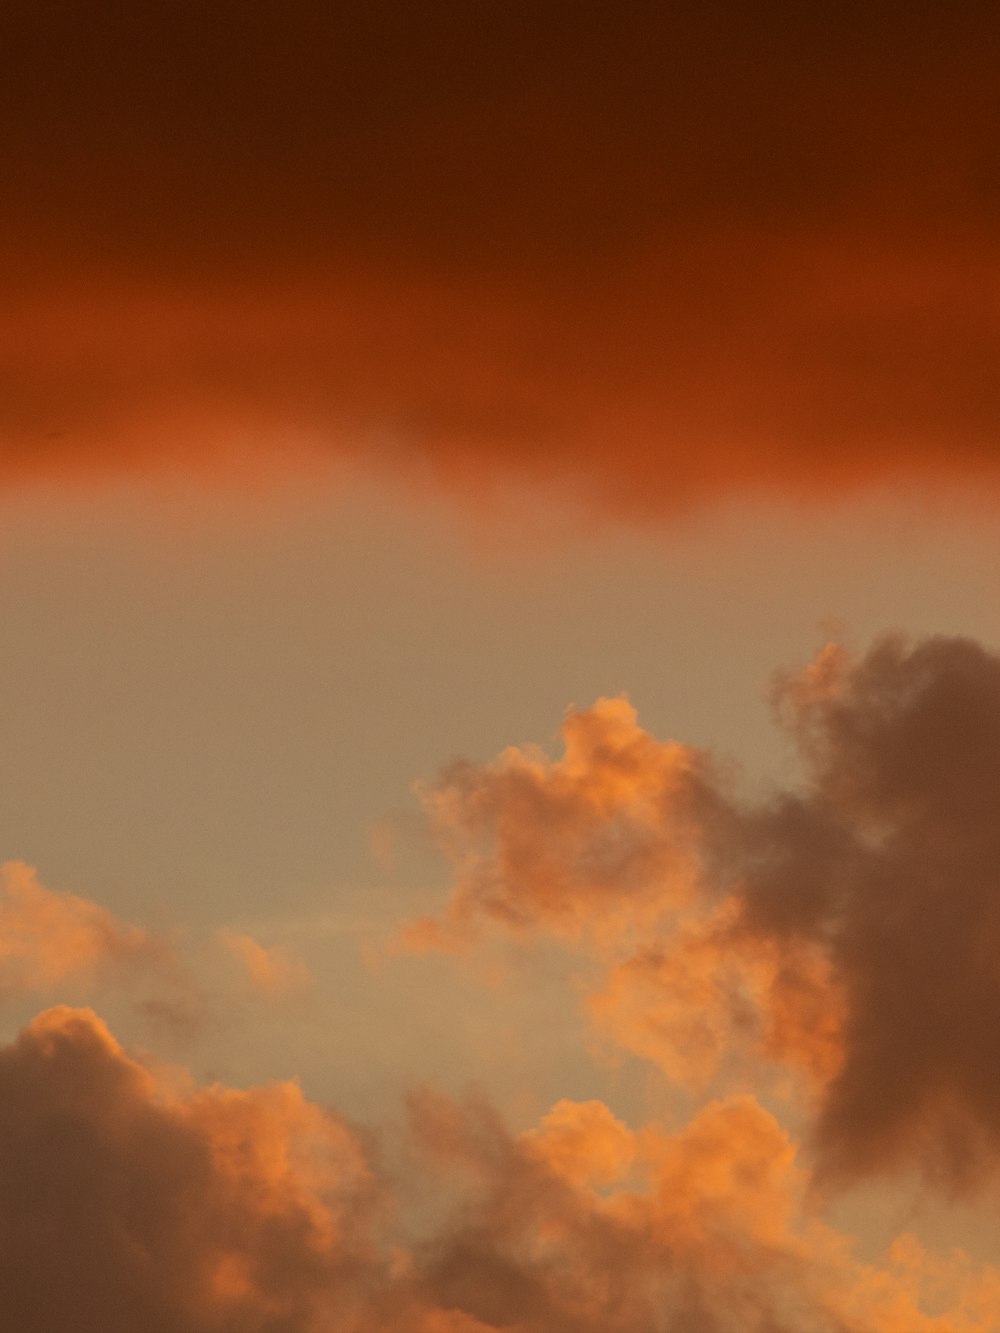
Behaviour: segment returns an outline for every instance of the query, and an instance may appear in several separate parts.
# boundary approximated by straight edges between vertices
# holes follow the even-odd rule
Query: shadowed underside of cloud
[[[998,308],[995,69],[1000,23],[985,3],[840,6],[833,14],[783,3],[741,13],[732,5],[486,3],[469,8],[444,0],[406,12],[387,1],[289,5],[156,3],[87,15],[57,1],[17,2],[3,11],[0,140],[7,181],[0,213],[5,300],[0,322],[0,480],[166,466],[218,475],[335,456],[361,457],[480,499],[512,479],[552,483],[594,505],[653,516],[747,485],[820,495],[883,478],[992,475],[996,469]]]
[[[6,1317],[19,1329],[149,1330],[159,1333],[192,1333],[196,1330],[293,1330],[312,1328],[311,1313],[330,1285],[362,1262],[355,1245],[353,1213],[365,1200],[368,1178],[362,1150],[346,1126],[304,1100],[296,1087],[282,1084],[248,1093],[215,1088],[172,1095],[125,1055],[97,1017],[87,1010],[53,1009],[39,1016],[14,1044],[1,1052],[3,1170],[0,1174],[0,1280]]]
[[[411,1101],[406,1192],[435,1190],[444,1220],[404,1223],[392,1194],[400,1173],[381,1174],[370,1141],[286,1083],[245,1091],[192,1087],[176,1073],[156,1076],[125,1053],[92,1011],[56,1008],[40,1014],[0,1056],[0,1298],[11,1326],[28,1333],[73,1327],[83,1333],[329,1333],[646,1333],[936,1333],[991,1333],[1000,1274],[955,1255],[943,1261],[902,1237],[879,1269],[853,1259],[849,1242],[801,1209],[805,1178],[786,1133],[751,1097],[712,1103],[680,1131],[628,1129],[600,1103],[559,1103],[535,1129],[515,1138],[489,1107],[421,1093]],[[948,1311],[939,1319],[921,1311],[928,1290]]]
[[[623,700],[606,700],[567,719],[563,759],[511,749],[490,766],[454,765],[424,794],[430,816],[458,873],[445,919],[411,927],[410,945],[470,947],[490,928],[549,934],[602,960],[606,980],[588,1003],[605,1033],[694,1089],[760,1078],[761,1061],[806,1075],[815,1109],[815,1141],[821,1169],[830,1179],[878,1173],[912,1163],[951,1188],[963,1189],[992,1178],[1000,1157],[1000,975],[996,962],[1000,939],[1000,659],[967,640],[937,638],[913,646],[887,638],[856,663],[831,646],[804,672],[778,680],[777,713],[800,747],[802,784],[755,803],[741,799],[709,756],[649,737]]]

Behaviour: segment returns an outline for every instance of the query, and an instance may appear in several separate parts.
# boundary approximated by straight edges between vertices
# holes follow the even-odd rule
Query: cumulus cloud
[[[829,956],[815,941],[783,941],[747,932],[741,903],[733,898],[717,909],[687,913],[657,940],[642,945],[635,953],[611,962],[602,985],[588,996],[587,1008],[597,1027],[618,1045],[659,1065],[676,1083],[701,1093],[720,1076],[746,1082],[761,1077],[762,1060],[804,1074],[810,1082],[826,1084],[843,1062],[844,993]]]
[[[656,1123],[632,1131],[600,1103],[559,1103],[538,1127],[514,1137],[482,1102],[456,1103],[426,1092],[411,1103],[413,1131],[440,1168],[458,1176],[465,1187],[451,1219],[413,1250],[414,1273],[439,1305],[470,1314],[489,1328],[527,1333],[696,1333],[726,1333],[735,1328],[771,1333],[985,1333],[993,1329],[1000,1274],[989,1265],[975,1266],[959,1251],[945,1258],[929,1253],[911,1236],[900,1237],[882,1264],[858,1260],[850,1238],[824,1224],[808,1206],[808,1174],[799,1163],[795,1145],[771,1114],[749,1095],[707,1103],[688,1124],[670,1130]]]
[[[936,1253],[905,1233],[876,1259],[823,1218],[824,1187],[915,1165],[954,1191],[996,1185],[1000,1147],[997,932],[1000,658],[963,639],[885,639],[859,660],[830,646],[805,670],[775,679],[775,713],[797,743],[801,761],[797,783],[749,800],[712,755],[646,734],[626,699],[605,700],[565,718],[562,755],[512,748],[487,765],[453,764],[422,794],[438,839],[457,867],[453,896],[441,919],[416,925],[412,944],[474,950],[494,931],[525,941],[543,936],[584,958],[600,977],[585,1003],[600,1031],[701,1096],[692,1118],[632,1125],[602,1101],[559,1100],[537,1123],[515,1132],[484,1098],[456,1100],[426,1088],[409,1099],[407,1129],[353,1126],[288,1082],[252,1089],[198,1085],[182,1070],[155,1069],[126,1053],[93,1011],[59,1007],[40,1014],[0,1056],[0,1304],[19,1331],[195,1333],[697,1333],[996,1333],[1000,1272],[960,1252]],[[28,866],[7,864],[0,903],[0,977],[18,993],[100,978],[158,956],[156,940],[86,900],[44,889]],[[284,984],[283,961],[246,935],[229,944],[260,985]],[[791,1124],[804,1124],[804,1149],[774,1114],[785,1084],[793,1097]]]
[[[66,1328],[105,1333],[147,1328],[156,1333],[385,1333],[728,1333],[735,1327],[754,1333],[993,1333],[1000,1274],[957,1253],[941,1258],[902,1236],[879,1266],[857,1259],[850,1238],[830,1229],[805,1205],[808,1176],[786,1131],[750,1096],[708,1103],[686,1126],[630,1128],[600,1102],[559,1102],[536,1127],[514,1135],[483,1101],[456,1102],[425,1089],[409,1100],[408,1149],[385,1168],[372,1131],[360,1132],[286,1082],[248,1090],[195,1086],[182,1070],[151,1070],[125,1052],[93,1011],[61,1007],[40,1013],[0,1055],[0,1299],[12,1325],[27,1333]]]
[[[564,755],[553,762],[539,749],[508,748],[493,764],[478,766],[462,761],[451,765],[434,785],[421,789],[424,805],[440,845],[457,867],[456,885],[445,922],[417,921],[407,933],[412,946],[465,942],[486,919],[518,931],[539,927],[570,939],[589,932],[617,936],[640,921],[658,917],[690,898],[696,873],[696,812],[705,787],[705,757],[682,745],[659,742],[637,727],[635,711],[625,698],[600,700],[592,709],[570,712],[563,724]]]
[[[93,1012],[60,1008],[43,1012],[0,1056],[0,1137],[4,1143],[0,1188],[0,1286],[7,1319],[25,1333],[66,1327],[104,1333],[147,1328],[157,1333],[314,1329],[317,1308],[363,1259],[364,1240],[359,1218],[370,1192],[369,1174],[360,1142],[340,1120],[306,1101],[295,1084],[279,1084],[249,1092],[218,1088],[174,1090],[127,1056]]]
[[[497,927],[569,940],[602,961],[605,979],[588,1002],[603,1031],[690,1087],[761,1078],[762,1061],[807,1075],[815,1110],[815,1146],[829,1178],[875,1173],[912,1162],[954,1189],[974,1184],[1000,1156],[1000,1046],[1000,978],[996,966],[1000,873],[1000,659],[968,640],[936,638],[914,645],[890,637],[857,661],[830,647],[805,672],[777,679],[774,702],[802,757],[800,783],[755,801],[745,800],[710,758],[648,736],[623,701],[604,701],[569,718],[564,759],[511,750],[492,765],[451,767],[426,795],[429,814],[456,866],[455,892],[438,934]],[[433,943],[435,929],[424,922],[416,930],[417,942]]]

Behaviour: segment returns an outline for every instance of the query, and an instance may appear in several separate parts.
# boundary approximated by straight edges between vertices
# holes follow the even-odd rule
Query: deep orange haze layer
[[[0,143],[6,179],[0,211],[0,474],[81,475],[159,465],[238,475],[255,461],[359,454],[451,488],[479,493],[510,478],[543,479],[607,507],[656,514],[729,489],[758,486],[820,496],[886,478],[994,477],[999,419],[996,158],[1000,20],[993,5],[921,3],[839,7],[551,3],[318,4],[154,3],[93,9],[18,0],[0,18]]]

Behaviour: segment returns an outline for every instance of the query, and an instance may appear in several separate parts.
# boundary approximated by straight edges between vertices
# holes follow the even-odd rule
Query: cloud
[[[159,1038],[186,1048],[201,1034],[209,1011],[209,997],[180,956],[177,935],[124,922],[95,901],[68,892],[49,889],[39,881],[36,869],[24,863],[13,861],[0,864],[0,999],[13,1003],[31,996],[48,1001],[76,1001],[99,994],[104,1004],[125,998],[129,1009]]]
[[[195,1086],[182,1070],[152,1070],[126,1053],[93,1011],[60,1007],[40,1013],[0,1055],[0,1298],[11,1322],[26,1333],[69,1327],[111,1333],[143,1327],[161,1333],[384,1333],[688,1333],[728,1333],[734,1326],[755,1333],[993,1333],[1000,1274],[961,1255],[937,1256],[902,1236],[881,1266],[856,1259],[850,1238],[830,1229],[805,1205],[808,1179],[789,1137],[770,1113],[748,1096],[708,1103],[686,1126],[630,1128],[600,1102],[559,1102],[537,1127],[513,1135],[493,1109],[481,1101],[454,1102],[426,1089],[410,1098],[407,1150],[394,1149],[389,1170],[372,1131],[360,1132],[286,1082],[248,1090]],[[946,1313],[927,1315],[928,1301]]]
[[[839,689],[800,699],[785,694],[806,771],[806,795],[780,805],[747,830],[748,874],[745,893],[748,922],[787,937],[807,932],[825,943],[846,993],[845,1059],[822,1108],[818,1132],[832,1169],[876,1170],[905,1157],[922,1160],[954,1185],[970,1185],[1000,1147],[1000,1098],[996,1081],[995,1016],[1000,1018],[1000,980],[992,959],[997,938],[1000,847],[995,811],[1000,767],[1000,659],[967,640],[937,638],[913,646],[887,639],[844,674]]]
[[[721,764],[646,734],[621,699],[569,715],[565,757],[551,761],[538,752],[507,751],[495,764],[451,766],[425,797],[432,822],[457,869],[452,899],[438,931],[446,941],[457,929],[470,941],[489,927],[558,939],[600,961],[604,976],[588,1003],[601,1030],[688,1087],[733,1086],[798,1073],[814,1110],[814,1146],[827,1179],[879,1174],[911,1163],[954,1190],[989,1179],[1000,1159],[1000,974],[997,969],[1000,867],[1000,659],[967,640],[935,638],[914,645],[889,637],[856,662],[829,648],[803,674],[779,677],[774,690],[778,716],[797,744],[802,764],[799,784],[755,801],[740,797]],[[424,923],[417,939],[434,943],[434,930]]]
[[[767,1333],[991,1333],[1000,1276],[990,1265],[975,1266],[960,1252],[935,1256],[909,1235],[900,1236],[881,1264],[857,1259],[851,1238],[828,1227],[808,1205],[808,1180],[789,1135],[752,1096],[708,1102],[687,1125],[669,1130],[656,1123],[633,1131],[599,1103],[560,1102],[536,1129],[512,1137],[482,1102],[455,1103],[426,1091],[410,1103],[414,1133],[440,1167],[457,1175],[464,1187],[452,1218],[413,1251],[416,1275],[439,1306],[465,1311],[489,1327],[525,1333],[642,1333],[653,1328],[668,1333],[725,1333],[734,1328]]]
[[[580,1103],[564,1100],[557,1103],[545,1117],[538,1129],[527,1131],[521,1138],[522,1144],[539,1155],[556,1174],[577,1185],[616,1182],[626,1175],[635,1157],[634,1134],[599,1101]]]
[[[222,931],[219,936],[223,946],[241,963],[251,984],[261,992],[275,996],[287,995],[300,991],[309,986],[312,978],[306,965],[280,948],[267,949],[250,935],[231,931]]]
[[[995,476],[998,198],[990,172],[993,18],[982,5],[881,5],[878,24],[858,8],[720,14],[705,5],[583,4],[488,4],[474,21],[454,0],[436,0],[411,18],[385,3],[293,1],[276,27],[267,5],[223,0],[211,13],[154,0],[140,26],[123,10],[91,30],[70,10],[17,3],[7,17],[0,131],[11,186],[0,210],[5,301],[0,323],[0,481],[11,486],[32,475],[75,478],[163,467],[232,478],[357,455],[481,505],[525,482],[606,512],[655,518],[750,486],[821,497],[881,480]]]
[[[603,983],[588,997],[587,1008],[598,1029],[623,1048],[660,1066],[677,1084],[701,1093],[721,1076],[746,1083],[768,1078],[766,1061],[806,1077],[824,1087],[842,1067],[844,1056],[845,997],[833,964],[822,946],[807,940],[784,941],[746,931],[743,905],[736,898],[703,913],[691,912],[656,939],[610,965]]]
[[[294,1084],[278,1084],[248,1092],[219,1088],[174,1090],[126,1055],[93,1012],[60,1008],[41,1013],[0,1056],[0,1136],[4,1144],[0,1188],[0,1287],[7,1318],[26,1333],[69,1327],[113,1333],[143,1327],[158,1333],[213,1333],[217,1330],[303,1330],[316,1328],[314,1311],[364,1258],[362,1214],[371,1189],[364,1151],[342,1121],[306,1101]]]
[[[162,946],[141,928],[119,922],[110,912],[93,902],[70,893],[52,891],[39,883],[35,869],[21,862],[5,862],[0,868],[0,992],[38,991],[69,980],[91,980],[132,964],[150,963],[163,954]]]
[[[467,940],[485,918],[518,932],[540,926],[561,937],[575,938],[587,932],[616,935],[643,919],[656,918],[690,897],[697,865],[692,841],[706,758],[683,745],[659,743],[637,726],[635,711],[625,698],[600,700],[592,709],[569,712],[562,727],[563,757],[552,762],[540,749],[507,748],[495,763],[478,767],[461,760],[445,770],[435,784],[419,789],[432,829],[457,870],[456,886],[444,923],[417,922],[407,934],[412,946]]]
[[[742,1317],[741,1327],[760,1330],[779,1320],[781,1305],[797,1284],[797,1257],[784,1224],[791,1153],[784,1137],[769,1115],[748,1102],[747,1121],[761,1117],[761,1142],[754,1143],[741,1119],[742,1107],[710,1107],[680,1134],[634,1134],[598,1105],[561,1103],[539,1128],[513,1139],[488,1107],[473,1102],[463,1107],[427,1093],[412,1104],[415,1133],[442,1164],[460,1175],[466,1190],[455,1217],[418,1252],[421,1273],[442,1306],[456,1305],[495,1327],[556,1332],[701,1327],[714,1333]],[[631,1158],[637,1167],[623,1187],[607,1193],[593,1186],[628,1168]],[[599,1148],[594,1173],[582,1169],[592,1146]],[[833,1328],[814,1310],[814,1328]]]

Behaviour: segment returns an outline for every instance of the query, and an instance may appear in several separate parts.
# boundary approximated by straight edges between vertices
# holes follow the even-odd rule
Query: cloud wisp
[[[251,935],[226,929],[220,933],[220,943],[240,964],[252,987],[265,995],[276,997],[292,995],[306,991],[312,979],[307,966],[280,947],[267,948]]]
[[[23,863],[10,861],[0,867],[0,995],[36,992],[67,982],[94,983],[135,968],[166,960],[165,943],[139,927],[120,922],[111,912],[92,901],[67,892],[56,892],[39,883],[35,869]]]

